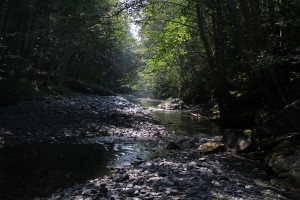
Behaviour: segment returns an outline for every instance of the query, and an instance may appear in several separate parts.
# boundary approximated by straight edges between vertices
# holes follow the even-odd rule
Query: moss
[[[253,134],[253,131],[249,129],[245,129],[244,131],[243,129],[243,134],[249,137]]]
[[[220,151],[224,149],[224,144],[223,144],[219,142],[209,142],[205,143],[199,146],[198,151],[202,153],[208,153],[213,152]]]

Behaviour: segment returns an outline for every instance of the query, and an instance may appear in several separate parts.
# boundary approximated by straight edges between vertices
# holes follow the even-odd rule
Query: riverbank
[[[77,139],[88,138],[100,136],[117,136],[135,139],[152,139],[168,134],[158,120],[154,119],[151,115],[149,110],[133,104],[123,98],[119,97],[83,96],[78,97],[53,99],[47,98],[35,101],[26,102],[14,107],[0,107],[0,146],[19,144],[41,143],[46,142],[52,143],[63,142],[73,142]]]
[[[260,166],[256,162],[238,157],[232,156],[226,153],[221,153],[210,155],[202,155],[194,150],[183,150],[170,152],[165,156],[151,160],[147,162],[134,162],[131,166],[115,170],[112,176],[91,180],[88,183],[61,190],[57,193],[53,194],[50,199],[149,199],[246,199],[297,199],[297,197],[270,185],[265,174]]]
[[[118,97],[80,96],[71,98],[50,99],[48,98],[32,102],[26,102],[16,107],[0,107],[0,126],[1,143],[3,147],[19,144],[50,143],[93,143],[102,142],[113,143],[118,140],[126,142],[141,142],[154,145],[153,148],[159,150],[148,159],[138,158],[125,165],[113,169],[112,175],[90,180],[82,184],[77,184],[72,187],[63,188],[48,197],[34,198],[38,199],[159,199],[298,199],[295,195],[284,190],[273,187],[270,183],[263,167],[259,162],[223,152],[211,154],[201,154],[195,150],[199,145],[211,140],[221,140],[219,136],[203,137],[176,136],[167,132],[165,128],[158,120],[153,118],[149,110],[131,103],[124,98]],[[179,145],[174,147],[166,148],[171,141]]]

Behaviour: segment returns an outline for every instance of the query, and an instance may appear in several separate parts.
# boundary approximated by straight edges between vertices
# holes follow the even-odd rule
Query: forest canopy
[[[263,1],[253,0],[216,0],[212,1],[200,0],[182,0],[162,1],[148,0],[143,2],[137,14],[138,22],[140,24],[143,47],[140,52],[142,64],[139,72],[144,82],[153,93],[159,97],[179,97],[191,103],[206,103],[210,101],[213,105],[217,105],[221,113],[225,115],[238,112],[245,109],[260,108],[269,105],[283,106],[299,97],[299,37],[299,4],[294,0],[280,1],[267,0]]]
[[[62,0],[5,0],[0,2],[0,64],[0,98],[2,104],[16,100],[24,94],[24,83],[33,85],[38,89],[62,84],[70,78],[101,86],[116,91],[127,87],[135,89],[140,88],[149,90],[158,98],[178,97],[189,103],[209,103],[212,107],[217,105],[222,116],[245,109],[260,108],[267,105],[283,106],[299,97],[299,54],[300,50],[299,41],[299,5],[296,0],[284,0],[280,1],[270,0],[184,0],[76,0],[72,1]],[[138,29],[138,36],[133,37],[132,24]]]
[[[131,50],[132,46],[132,38],[128,31],[128,24],[125,18],[118,18],[115,7],[120,2],[112,0],[76,0],[72,1],[66,0],[6,0],[0,2],[0,11],[1,15],[0,22],[0,58],[1,68],[0,73],[1,89],[1,102],[14,101],[14,99],[19,98],[24,89],[21,85],[24,85],[24,80],[33,80],[37,88],[43,86],[56,85],[60,85],[64,82],[65,77],[69,77],[105,87],[115,90],[121,87],[121,80],[127,76],[128,69],[134,67],[136,61]]]

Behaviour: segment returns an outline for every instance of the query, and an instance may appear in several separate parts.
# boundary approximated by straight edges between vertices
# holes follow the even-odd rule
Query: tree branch
[[[150,21],[159,21],[170,22],[182,25],[183,26],[185,26],[191,28],[195,30],[199,30],[197,27],[187,24],[172,20],[164,19],[148,19],[144,20],[134,20],[130,22],[133,22],[138,23]]]

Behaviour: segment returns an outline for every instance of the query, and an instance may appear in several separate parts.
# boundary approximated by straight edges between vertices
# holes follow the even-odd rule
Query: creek
[[[168,126],[167,130],[172,132],[177,135],[193,136],[206,135],[213,135],[218,133],[219,131],[219,126],[214,122],[207,120],[201,120],[197,118],[191,116],[189,112],[185,111],[169,111],[158,109],[156,109],[158,104],[160,103],[160,101],[152,99],[142,99],[141,105],[144,107],[148,107],[152,110],[151,112],[154,117],[158,119],[164,124]]]
[[[142,144],[131,141],[123,141],[115,142],[113,136],[110,142],[103,142],[101,138],[82,140],[85,142],[73,143],[54,144],[44,143],[38,144],[16,145],[10,147],[0,148],[0,199],[32,199],[35,197],[47,196],[59,189],[86,182],[85,181],[111,174],[110,167],[115,168],[121,166],[128,165],[133,161],[137,159],[147,160],[153,153],[157,153],[157,147],[152,145]],[[212,122],[195,120],[190,117],[187,112],[175,111],[167,111],[157,110],[156,106],[159,102],[158,100],[133,96],[129,99],[132,103],[132,98],[137,103],[152,110],[151,113],[163,123],[168,125],[168,130],[178,135],[199,135],[216,134],[218,131],[218,126]]]
[[[167,125],[167,130],[174,133],[175,135],[196,136],[201,136],[214,135],[219,133],[219,125],[213,121],[196,118],[190,115],[189,111],[173,110],[167,110],[157,109],[158,104],[160,104],[163,100],[148,98],[149,94],[142,92],[134,92],[133,94],[124,96],[129,100],[134,103],[150,109],[153,116],[161,121],[162,123]]]

